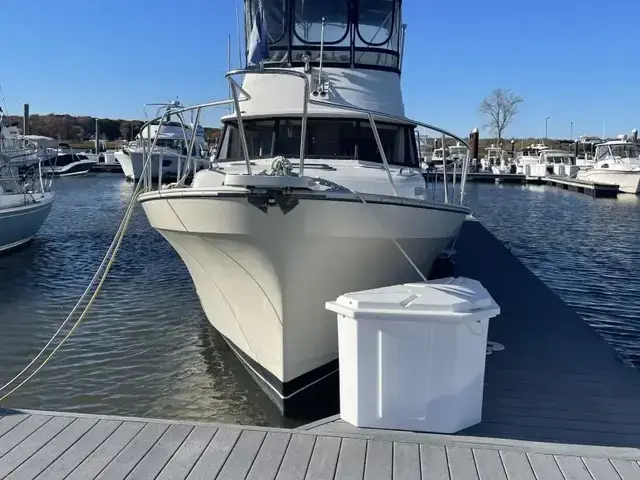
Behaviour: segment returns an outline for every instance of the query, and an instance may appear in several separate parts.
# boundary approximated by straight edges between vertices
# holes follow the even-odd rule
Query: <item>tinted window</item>
[[[375,136],[368,121],[360,120],[337,120],[308,118],[305,151],[305,158],[346,159],[354,159],[378,163],[383,163],[379,153]],[[272,121],[243,121],[250,158],[281,155],[296,158],[300,156],[301,122],[300,118],[291,118]],[[412,126],[386,124],[377,121],[378,131],[388,162],[395,165],[417,166],[417,156],[415,148],[415,140]],[[239,134],[236,124],[228,123],[224,130],[223,138],[219,152],[218,160],[240,160],[244,158]]]

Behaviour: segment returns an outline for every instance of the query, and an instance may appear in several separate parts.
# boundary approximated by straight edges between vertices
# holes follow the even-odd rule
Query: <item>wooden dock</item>
[[[501,306],[502,313],[490,323],[489,340],[504,347],[488,354],[482,423],[455,435],[447,435],[355,428],[332,416],[294,430],[273,428],[64,413],[5,410],[0,412],[0,479],[315,479],[564,480],[640,480],[640,372],[623,364],[610,346],[480,224],[471,220],[464,225],[456,245],[455,274],[479,279]]]
[[[599,198],[616,198],[619,191],[618,185],[613,185],[589,182],[582,180],[567,177],[550,175],[543,178],[546,183],[554,186],[569,190],[587,194]]]

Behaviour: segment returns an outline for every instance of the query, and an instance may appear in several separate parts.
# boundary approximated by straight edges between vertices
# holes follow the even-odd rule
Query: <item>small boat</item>
[[[547,173],[545,165],[540,163],[540,153],[550,148],[543,144],[533,144],[529,147],[525,148],[520,151],[516,160],[516,173],[520,174],[524,174],[528,177],[535,177],[540,178],[546,176]]]
[[[138,134],[135,140],[114,153],[115,159],[121,166],[127,180],[137,181],[143,169],[145,150],[149,150],[157,136],[153,157],[150,162],[150,174],[152,179],[178,179],[186,170],[187,164],[195,163],[195,171],[209,167],[210,161],[209,148],[205,140],[205,132],[202,126],[196,126],[196,135],[193,146],[192,155],[188,156],[188,147],[193,131],[193,125],[185,123],[180,115],[172,116],[170,112],[162,124],[156,122]],[[157,114],[171,111],[182,107],[177,101],[169,104],[161,104],[164,108],[159,108]]]
[[[18,169],[11,164],[0,148],[0,252],[4,252],[27,243],[38,233],[49,214],[55,198],[55,193],[50,191],[51,183],[50,178],[46,178],[41,162],[31,166],[19,174]]]
[[[19,167],[28,167],[34,164],[38,163],[38,146],[33,142],[25,140],[21,135],[17,126],[10,124],[8,117],[4,116],[0,109],[0,149],[2,150],[4,158],[14,166]]]
[[[546,149],[540,152],[540,164],[544,166],[548,175],[573,176],[578,172],[579,168],[576,166],[575,155],[566,151],[554,149]]]
[[[576,178],[595,183],[618,185],[620,192],[635,194],[640,193],[640,145],[625,139],[606,142],[596,145],[593,167],[577,172]]]
[[[87,154],[77,153],[66,143],[60,143],[57,150],[48,149],[43,163],[44,168],[48,169],[52,172],[54,176],[62,177],[71,176],[77,176],[87,174],[97,162],[97,158],[93,157],[90,158]]]
[[[506,174],[510,172],[510,168],[508,164],[508,157],[506,152],[502,147],[497,147],[493,144],[486,148],[486,152],[485,157],[481,159],[482,171],[490,171],[495,174]]]

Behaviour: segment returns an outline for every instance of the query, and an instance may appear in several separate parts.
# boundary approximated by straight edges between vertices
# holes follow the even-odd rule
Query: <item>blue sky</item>
[[[607,5],[597,1],[498,0],[479,2],[475,0],[404,0],[404,15],[408,28],[402,82],[407,115],[462,134],[485,123],[476,110],[480,100],[496,87],[512,89],[526,99],[518,116],[506,132],[506,136],[543,136],[545,119],[549,115],[549,137],[568,137],[572,121],[574,136],[580,133],[602,134],[604,121],[607,135],[618,135],[640,127],[640,69],[637,54],[640,44],[640,0],[617,0]],[[226,98],[227,90],[223,76],[227,68],[227,36],[232,35],[233,67],[238,65],[234,0],[163,0],[149,1],[113,0],[13,0],[0,3],[0,30],[5,41],[0,66],[0,80],[10,113],[21,114],[23,102],[29,102],[33,113],[65,113],[115,118],[143,118],[142,104],[179,98],[186,104]],[[218,114],[208,114],[206,124],[217,125]]]

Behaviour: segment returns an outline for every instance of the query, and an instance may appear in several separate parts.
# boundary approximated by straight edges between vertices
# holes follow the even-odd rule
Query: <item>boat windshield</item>
[[[307,129],[305,158],[311,159],[344,160],[359,160],[377,163],[382,163],[374,134],[368,121],[355,119],[343,120],[308,118]],[[244,120],[243,124],[250,158],[268,158],[276,156],[299,158],[301,135],[301,118],[280,118],[264,120]],[[377,122],[378,132],[389,164],[415,167],[419,167],[414,134],[414,126],[391,124]],[[228,122],[224,127],[217,157],[218,162],[244,160],[237,122]]]
[[[621,144],[617,145],[611,145],[611,152],[613,156],[623,158],[635,158],[640,157],[640,147],[635,144]]]
[[[571,156],[565,155],[556,154],[554,155],[547,155],[544,157],[546,161],[546,163],[551,164],[564,164],[569,165],[573,164]]]

